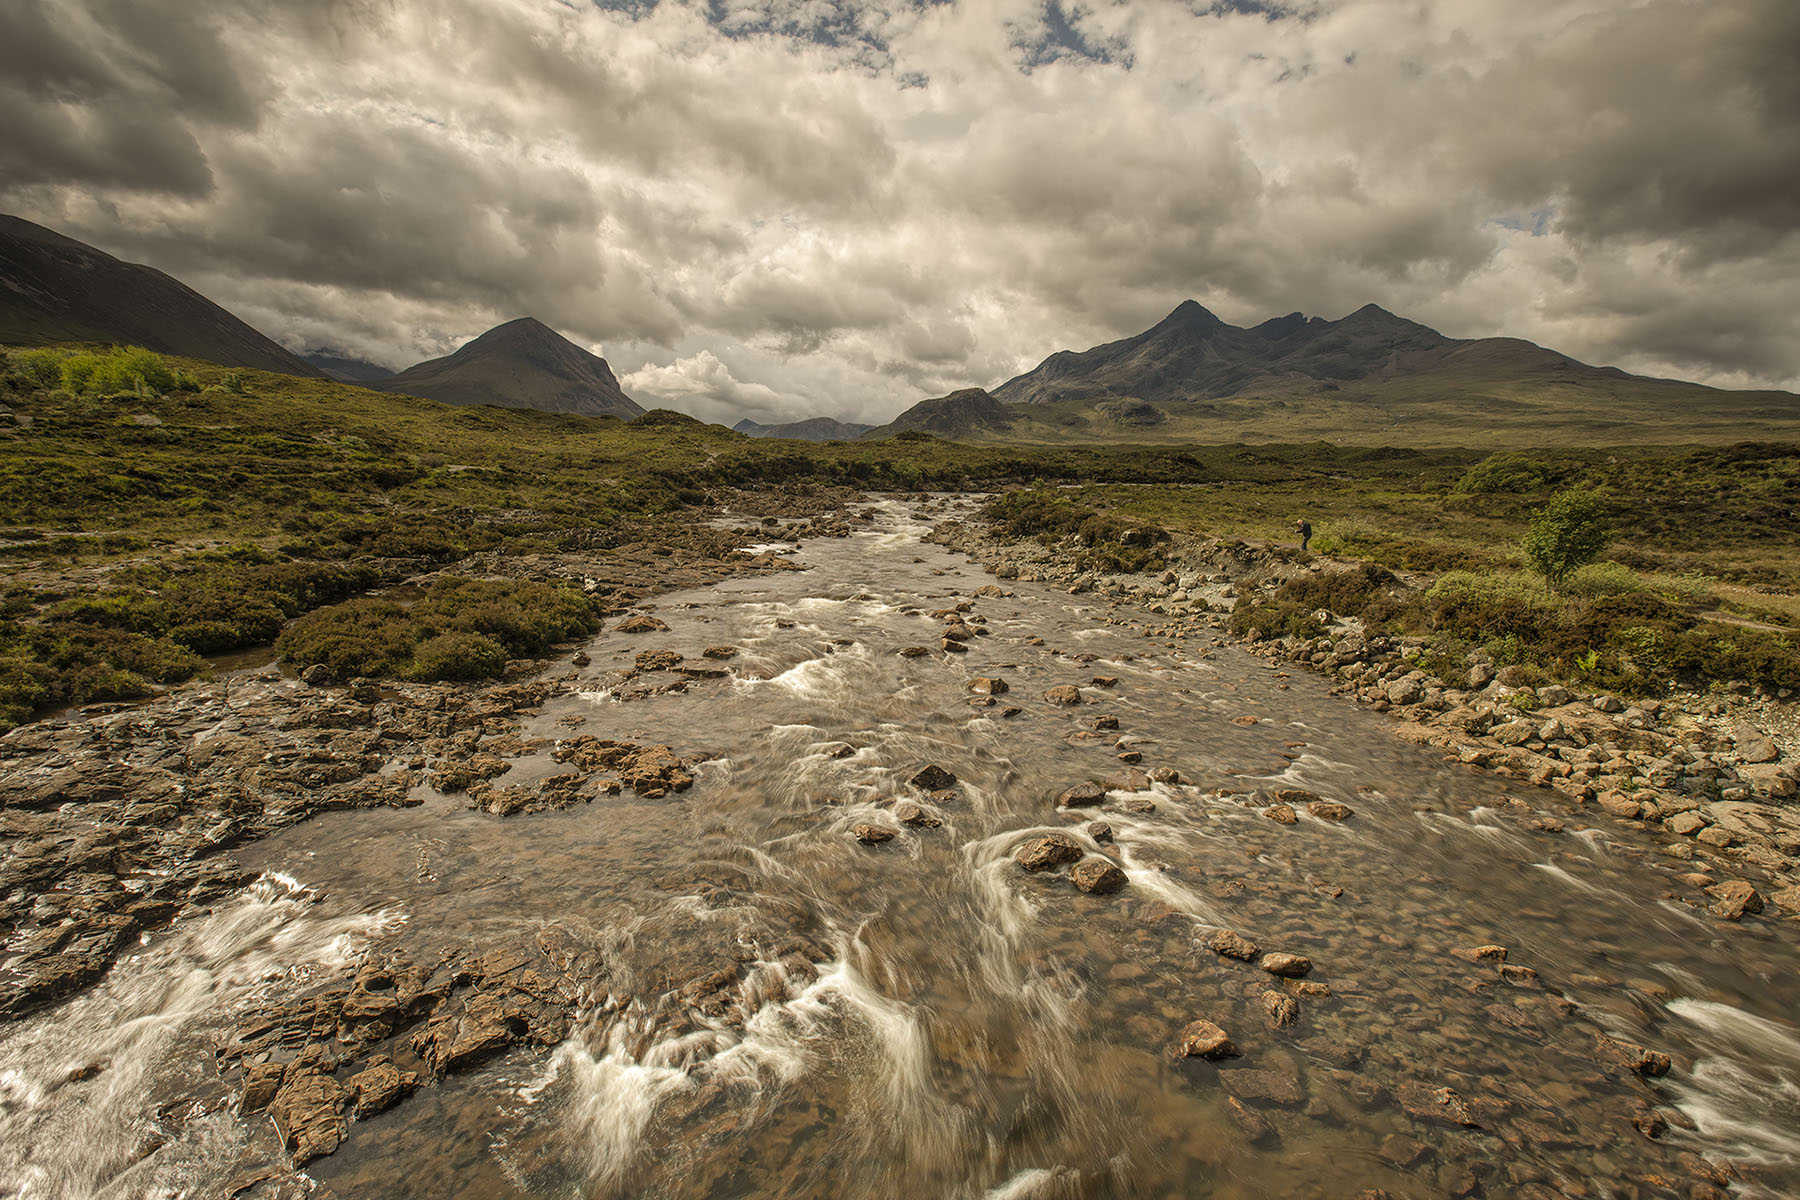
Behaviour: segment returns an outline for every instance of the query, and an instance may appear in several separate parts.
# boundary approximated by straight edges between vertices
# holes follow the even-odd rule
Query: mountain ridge
[[[525,316],[497,325],[445,356],[421,362],[391,376],[366,384],[374,390],[419,396],[458,406],[487,405],[632,419],[646,411],[623,392],[605,359],[585,351],[534,317]]]
[[[68,236],[13,215],[0,215],[0,344],[40,345],[64,342],[102,342],[134,345],[229,366],[269,370],[302,377],[321,378],[324,373],[174,277],[148,266],[126,262]]]

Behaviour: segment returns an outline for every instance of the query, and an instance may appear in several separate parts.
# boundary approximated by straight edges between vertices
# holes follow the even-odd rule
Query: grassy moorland
[[[1391,615],[1369,599],[1370,615],[1455,645],[1484,645],[1566,675],[1586,661],[1596,676],[1649,687],[1662,671],[1795,683],[1793,593],[1800,592],[1800,446],[1583,450],[1522,454],[1332,446],[1034,446],[957,444],[913,434],[875,442],[818,444],[754,439],[668,412],[623,421],[515,410],[455,407],[343,385],[130,351],[75,347],[0,352],[0,725],[13,724],[48,706],[136,696],[207,669],[206,655],[278,643],[292,661],[322,663],[333,671],[429,679],[476,677],[594,627],[596,604],[575,590],[545,583],[441,580],[404,605],[365,592],[480,552],[597,554],[694,519],[743,491],[836,495],[846,489],[1032,490],[1009,516],[1015,532],[1072,538],[1105,570],[1155,566],[1160,549],[1142,530],[1289,541],[1295,517],[1310,517],[1319,551],[1436,577],[1429,604],[1409,600]],[[1577,482],[1599,488],[1613,514],[1616,536],[1605,558],[1555,597],[1522,572],[1516,543],[1529,514],[1557,490]],[[1322,603],[1280,593],[1240,620],[1298,633]]]
[[[1317,610],[1360,616],[1373,628],[1427,639],[1426,664],[1458,676],[1470,650],[1483,649],[1496,664],[1523,666],[1525,676],[1649,696],[1680,685],[1738,682],[1800,690],[1800,444],[1741,444],[1728,446],[1583,449],[1524,452],[1357,450],[1325,446],[1234,449],[1238,467],[1262,466],[1261,477],[1178,486],[1101,485],[1017,493],[990,505],[989,517],[1009,532],[1086,542],[1102,520],[1118,527],[1148,526],[1179,534],[1295,544],[1298,518],[1312,522],[1314,551],[1363,565],[1311,574],[1237,601],[1231,624],[1240,633],[1311,636],[1323,631]],[[1520,543],[1532,517],[1556,495],[1575,487],[1590,489],[1600,498],[1607,535],[1601,556],[1554,590],[1528,568]],[[1155,547],[1121,553],[1081,548],[1097,567],[1155,566]]]

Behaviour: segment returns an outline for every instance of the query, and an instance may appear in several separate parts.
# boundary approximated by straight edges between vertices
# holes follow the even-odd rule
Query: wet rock
[[[280,1089],[286,1070],[286,1064],[278,1062],[252,1063],[247,1070],[244,1090],[239,1103],[239,1113],[247,1115],[266,1110]]]
[[[1073,685],[1054,685],[1043,693],[1043,699],[1052,704],[1062,706],[1072,706],[1080,704],[1082,699],[1079,689]]]
[[[1401,1084],[1398,1089],[1398,1097],[1404,1111],[1416,1119],[1440,1121],[1453,1125],[1470,1128],[1478,1128],[1479,1124],[1459,1094],[1447,1087],[1434,1088],[1427,1084],[1415,1081]]]
[[[1149,790],[1152,781],[1146,773],[1138,769],[1130,768],[1107,775],[1101,782],[1107,791],[1120,791],[1133,792]]]
[[[1478,963],[1482,962],[1497,963],[1505,962],[1509,951],[1506,947],[1492,944],[1473,947],[1464,947],[1452,948],[1451,953],[1455,956],[1466,961]]]
[[[1430,1157],[1431,1151],[1429,1147],[1413,1139],[1397,1133],[1388,1136],[1381,1144],[1377,1152],[1382,1159],[1402,1169],[1410,1169]]]
[[[1163,767],[1153,768],[1149,773],[1152,782],[1168,785],[1178,785],[1183,781],[1179,771],[1173,768]]]
[[[1116,688],[1119,682],[1118,677],[1097,675],[1091,678],[1091,686],[1096,688],[1109,689]]]
[[[350,1077],[345,1085],[353,1103],[353,1115],[360,1120],[384,1111],[417,1088],[419,1080],[415,1073],[401,1071],[386,1057],[378,1057],[371,1060],[364,1070]]]
[[[1206,945],[1220,955],[1247,962],[1256,958],[1260,950],[1254,942],[1240,934],[1229,929],[1220,928],[1212,931],[1206,936]]]
[[[1101,820],[1096,820],[1088,823],[1084,828],[1085,833],[1095,842],[1104,844],[1113,842],[1113,829],[1108,822]],[[1800,889],[1793,889],[1796,893],[1796,899],[1800,901]],[[1780,899],[1779,894],[1776,899]]]
[[[1315,818],[1337,822],[1345,820],[1353,815],[1353,810],[1346,805],[1336,801],[1317,801],[1308,805],[1308,810]]]
[[[1267,1119],[1234,1096],[1227,1095],[1225,1102],[1226,1108],[1230,1116],[1249,1141],[1253,1143],[1263,1143],[1276,1140],[1277,1132]]]
[[[1297,1081],[1290,1076],[1273,1070],[1245,1067],[1222,1072],[1219,1080],[1230,1094],[1246,1100],[1255,1100],[1284,1105],[1297,1105],[1304,1102],[1305,1095]]]
[[[1060,807],[1089,807],[1101,805],[1106,801],[1107,790],[1096,783],[1088,782],[1072,786],[1058,795],[1056,803]]]
[[[1080,845],[1066,835],[1051,834],[1028,841],[1015,853],[1015,861],[1026,871],[1038,872],[1068,863],[1079,862],[1084,853]]]
[[[901,648],[896,654],[904,658],[918,658],[926,656],[930,652],[928,647],[914,645]]]
[[[1071,878],[1082,891],[1092,894],[1109,894],[1121,890],[1127,882],[1126,874],[1113,863],[1101,858],[1089,858],[1077,863],[1071,870]]]
[[[640,652],[635,659],[637,670],[647,672],[673,669],[683,661],[683,656],[671,650],[655,650]]]
[[[945,637],[940,644],[941,649],[946,653],[959,654],[964,654],[968,653],[968,647],[961,640]]]
[[[1259,963],[1260,968],[1270,974],[1286,978],[1300,978],[1311,972],[1313,965],[1311,960],[1303,956],[1281,952],[1273,952],[1263,956]]]
[[[1596,1054],[1603,1063],[1628,1070],[1644,1076],[1658,1077],[1667,1074],[1673,1064],[1670,1056],[1665,1053],[1650,1050],[1634,1043],[1602,1034],[1596,1036]]]
[[[981,695],[995,696],[1007,693],[1010,689],[1009,685],[1003,678],[978,676],[970,679],[968,686],[971,691]]]
[[[688,773],[682,760],[666,745],[643,747],[625,763],[621,775],[621,782],[639,795],[648,798],[659,798],[671,792],[682,792],[692,785],[693,777]]]
[[[818,753],[835,760],[851,757],[856,753],[856,747],[844,742],[830,742],[819,745],[816,749]]]
[[[268,1106],[268,1111],[281,1135],[285,1148],[292,1153],[294,1165],[299,1166],[333,1152],[343,1140],[345,1125],[340,1112],[345,1096],[344,1090],[328,1076],[315,1072],[302,1072],[286,1081]]]
[[[1268,990],[1261,993],[1260,1000],[1265,1015],[1265,1019],[1271,1028],[1285,1028],[1293,1025],[1298,1021],[1299,1007],[1297,1000],[1279,991]]]
[[[1096,731],[1115,731],[1119,729],[1119,722],[1116,716],[1107,715],[1096,717],[1088,722],[1090,728]]]
[[[1146,797],[1134,796],[1125,798],[1119,802],[1118,807],[1121,811],[1139,815],[1148,815],[1158,811],[1155,803]]]
[[[1182,1029],[1173,1048],[1175,1057],[1199,1057],[1213,1060],[1240,1056],[1240,1052],[1231,1039],[1221,1027],[1205,1019],[1195,1019]]]
[[[1640,802],[1614,790],[1601,793],[1596,799],[1597,805],[1610,815],[1624,819],[1633,819],[1642,815],[1643,808]]]
[[[948,788],[957,783],[957,777],[951,772],[936,764],[929,764],[911,777],[910,783],[926,791],[936,791]]]
[[[895,818],[903,824],[928,828],[936,828],[942,826],[942,821],[936,816],[912,801],[900,801],[893,809]]]
[[[714,660],[727,660],[733,658],[738,654],[738,650],[735,646],[727,645],[713,645],[705,648],[702,652],[702,657]]]
[[[1747,914],[1762,913],[1764,905],[1762,897],[1749,882],[1741,880],[1730,880],[1706,889],[1707,894],[1713,898],[1714,903],[1708,906],[1708,911],[1720,919],[1737,921]]]
[[[586,667],[592,664],[592,658],[584,651],[578,651],[570,659],[571,664],[577,667]]]
[[[896,835],[896,830],[887,826],[864,823],[854,825],[851,831],[853,836],[859,841],[865,844],[880,844],[892,840]]]
[[[668,631],[669,626],[657,617],[646,614],[636,614],[627,618],[615,627],[615,632],[631,634]]]
[[[1297,815],[1291,806],[1284,804],[1274,804],[1263,810],[1263,815],[1279,824],[1288,825],[1295,825],[1297,821]]]
[[[1800,915],[1800,886],[1792,886],[1772,893],[1768,900],[1776,906],[1789,913]]]

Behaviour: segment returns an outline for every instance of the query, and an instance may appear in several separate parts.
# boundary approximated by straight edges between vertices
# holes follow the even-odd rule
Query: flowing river
[[[326,813],[236,852],[262,879],[236,898],[152,935],[88,993],[0,1030],[0,1196],[161,1197],[275,1194],[293,1178],[245,1173],[246,1160],[283,1166],[267,1117],[238,1117],[212,1063],[215,1049],[250,1008],[342,978],[376,948],[426,958],[449,938],[502,948],[556,930],[592,963],[560,1045],[514,1049],[351,1125],[342,1146],[303,1171],[342,1197],[1343,1197],[1378,1188],[1400,1197],[1800,1195],[1800,954],[1791,921],[1724,923],[1666,897],[1677,871],[1646,836],[1540,789],[1480,774],[1389,736],[1381,717],[1209,634],[1150,636],[1145,614],[1039,584],[1003,582],[921,538],[945,510],[884,501],[866,529],[798,547],[795,570],[658,598],[664,631],[597,638],[581,686],[526,719],[526,737],[592,735],[711,755],[680,795],[607,797],[564,810],[495,817],[433,792],[419,807]],[[1079,891],[1065,867],[1031,874],[1014,862],[1021,844],[1056,831],[1125,872],[1117,893]],[[721,669],[681,690],[628,696],[617,673],[650,648]],[[1305,980],[1284,980],[1207,945],[1219,928],[1314,963]],[[1108,793],[1103,807],[1057,808],[1059,793],[1133,767],[1177,780]],[[1263,812],[1282,788],[1347,804],[1349,818],[1278,824]],[[1241,1056],[1176,1058],[1170,1048],[1197,1017],[1224,1028]],[[1608,1058],[1605,1036],[1668,1053],[1673,1069],[1648,1078]],[[531,781],[569,769],[542,750],[521,755],[501,782]],[[971,634],[961,655],[939,651],[944,611],[963,603]],[[934,793],[908,782],[930,763],[956,778]],[[715,970],[727,982],[705,996],[678,983]],[[1656,1141],[1633,1125],[1654,1108],[1668,1118]],[[1079,686],[1080,705],[1049,704],[1046,689]],[[175,1134],[153,1134],[172,1105],[188,1109]],[[976,676],[1011,685],[990,699],[970,690]],[[893,830],[886,843],[858,841],[861,824]],[[1271,991],[1298,1005],[1279,1025]],[[738,648],[722,663],[699,657],[715,644]]]

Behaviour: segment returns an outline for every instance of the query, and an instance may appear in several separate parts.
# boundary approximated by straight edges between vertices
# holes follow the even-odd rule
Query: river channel
[[[426,959],[450,940],[502,948],[556,933],[586,965],[559,1044],[509,1050],[351,1125],[342,1146],[302,1170],[337,1197],[978,1198],[1470,1196],[1800,1196],[1800,952],[1791,922],[1723,923],[1666,897],[1679,870],[1645,835],[1545,790],[1479,773],[1391,737],[1386,719],[1197,625],[1186,637],[1151,636],[1146,614],[1038,583],[1004,582],[923,538],[947,509],[887,500],[856,533],[791,548],[797,569],[657,597],[658,632],[598,636],[577,684],[525,719],[523,739],[602,738],[666,744],[699,761],[687,791],[497,817],[425,788],[418,807],[325,813],[235,852],[261,879],[238,896],[150,936],[90,992],[0,1030],[0,1196],[207,1197],[299,1186],[290,1175],[244,1182],[247,1157],[283,1166],[266,1116],[239,1117],[213,1057],[248,1009],[346,977],[374,952]],[[1124,887],[1102,895],[1076,888],[1066,867],[1029,873],[1014,861],[1020,846],[1054,832],[1123,870]],[[638,654],[663,648],[709,668],[673,691],[619,685]],[[1283,978],[1211,948],[1219,929],[1313,964],[1304,978]],[[1171,1052],[1196,1018],[1226,1030],[1240,1054],[1214,1060]],[[519,755],[499,783],[525,784],[572,769],[543,748]],[[1266,814],[1283,789],[1348,806],[1340,821],[1295,802],[1292,825]],[[1614,1039],[1670,1055],[1669,1073],[1649,1077],[1616,1060]],[[1059,809],[1057,796],[1092,780],[1114,783],[1101,805]],[[146,1139],[154,1114],[185,1103],[194,1109],[176,1135]],[[947,613],[962,605],[966,653],[940,649]],[[933,763],[955,780],[932,791],[909,781]],[[1056,685],[1076,685],[1080,704],[1049,703]],[[418,1071],[402,1037],[387,1052]]]

